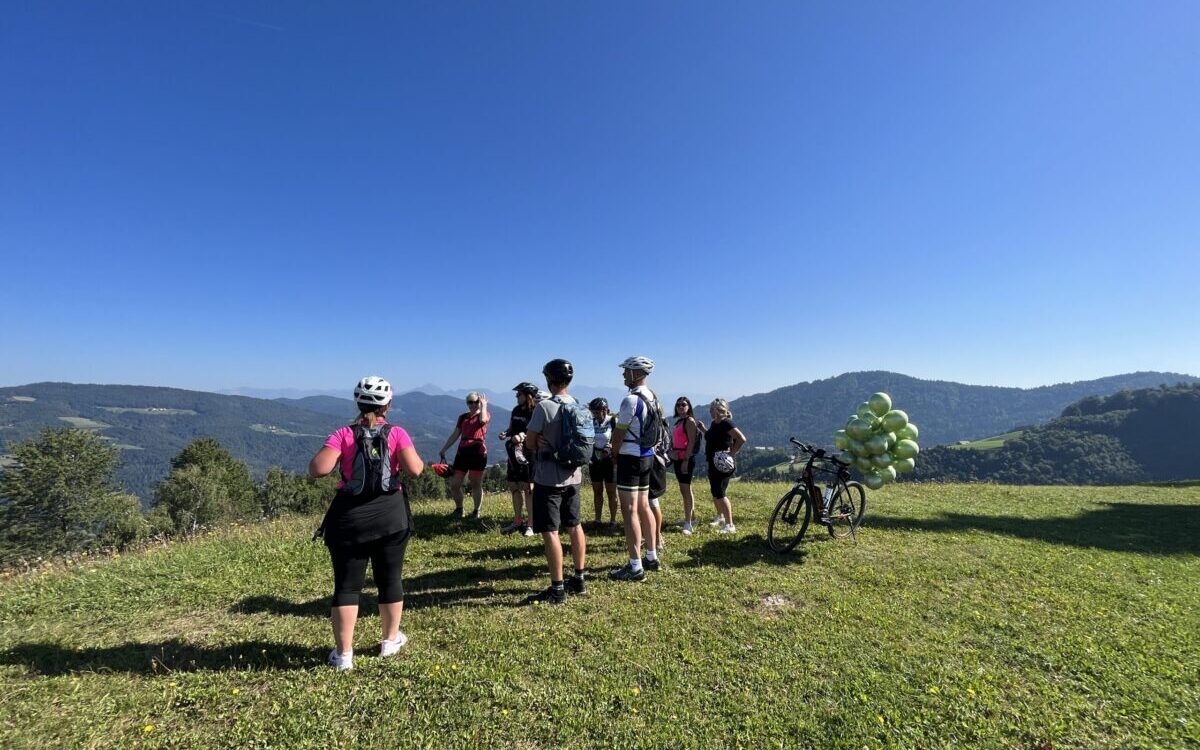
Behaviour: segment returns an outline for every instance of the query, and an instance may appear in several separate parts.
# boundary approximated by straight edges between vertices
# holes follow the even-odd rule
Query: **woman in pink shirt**
[[[339,488],[319,530],[330,552],[334,573],[334,591],[331,608],[331,620],[336,646],[329,656],[329,663],[339,670],[353,669],[353,637],[368,560],[376,583],[382,632],[381,657],[395,654],[408,640],[399,629],[403,608],[402,566],[411,528],[411,515],[401,481],[402,473],[416,477],[425,468],[407,431],[385,420],[392,398],[391,384],[379,377],[369,376],[360,380],[353,393],[361,415],[355,423],[334,432],[310,462],[309,475],[319,477],[340,469]]]

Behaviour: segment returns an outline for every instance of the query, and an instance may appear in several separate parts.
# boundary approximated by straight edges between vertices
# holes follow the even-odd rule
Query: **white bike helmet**
[[[366,376],[359,381],[354,390],[354,398],[357,403],[378,406],[389,404],[393,397],[392,388],[389,382],[379,376]]]
[[[640,370],[648,374],[654,369],[654,361],[647,357],[641,356],[633,356],[624,360],[619,366],[622,369]]]
[[[727,451],[720,451],[714,454],[713,461],[713,467],[722,473],[732,473],[736,468],[736,463],[734,457]]]

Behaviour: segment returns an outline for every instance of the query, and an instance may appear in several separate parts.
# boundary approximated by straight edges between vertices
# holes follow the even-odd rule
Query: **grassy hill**
[[[0,747],[234,747],[733,748],[1182,748],[1200,744],[1200,586],[1200,488],[1018,488],[988,485],[899,485],[871,494],[867,522],[856,541],[814,537],[799,556],[779,557],[767,552],[762,536],[768,512],[785,485],[736,485],[732,489],[740,535],[668,533],[665,569],[642,584],[615,584],[598,577],[589,596],[559,608],[519,607],[520,599],[545,584],[540,541],[497,535],[506,499],[488,497],[486,524],[460,527],[443,518],[448,502],[417,506],[418,531],[406,567],[408,647],[392,661],[375,658],[378,622],[372,614],[359,621],[357,670],[337,675],[320,664],[329,647],[329,566],[324,547],[307,541],[313,518],[229,528],[203,538],[66,570],[0,582]],[[591,568],[601,573],[623,557],[617,536],[590,538]],[[678,517],[679,499],[673,489],[666,499],[667,518]]]
[[[924,380],[885,371],[847,373],[833,378],[797,384],[734,400],[731,404],[736,420],[754,446],[786,446],[788,437],[793,435],[808,442],[829,445],[834,434],[863,400],[876,391],[889,392],[898,408],[905,410],[921,429],[921,446],[928,447],[965,440],[975,440],[1010,431],[1019,426],[1043,423],[1058,416],[1065,407],[1088,396],[1104,396],[1123,390],[1155,387],[1163,384],[1198,383],[1200,378],[1175,373],[1143,372],[1028,389],[969,385],[943,381]]]
[[[122,448],[122,462],[116,478],[131,492],[148,502],[154,485],[168,474],[170,460],[190,441],[199,437],[215,437],[234,457],[246,462],[259,477],[272,465],[300,473],[331,431],[347,423],[357,411],[351,400],[326,397],[296,400],[271,400],[158,387],[56,383],[39,383],[0,389],[0,457],[7,452],[6,445],[32,437],[47,427],[73,427],[93,431]],[[427,458],[433,458],[465,408],[461,399],[416,393],[397,396],[390,417],[409,431],[420,453]],[[509,410],[497,406],[491,410],[498,426],[490,434],[494,435],[507,426]],[[493,449],[501,456],[499,442],[493,440]]]

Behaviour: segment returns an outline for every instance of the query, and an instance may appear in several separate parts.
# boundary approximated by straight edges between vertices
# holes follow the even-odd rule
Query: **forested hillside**
[[[921,426],[921,444],[931,446],[995,435],[1023,425],[1039,424],[1058,416],[1065,407],[1086,397],[1111,395],[1121,390],[1200,382],[1200,378],[1175,373],[1143,372],[1029,389],[968,385],[944,381],[923,380],[896,373],[876,371],[848,373],[832,378],[798,384],[734,400],[731,404],[737,422],[754,446],[786,446],[788,437],[793,435],[814,443],[829,444],[833,435],[866,397],[878,390],[890,394],[895,404]]]
[[[33,437],[48,427],[76,427],[93,432],[122,450],[117,482],[147,503],[154,484],[166,476],[171,459],[188,443],[198,437],[214,437],[236,458],[245,462],[260,479],[271,465],[300,473],[331,430],[348,423],[356,411],[352,401],[325,397],[303,398],[304,408],[287,400],[269,400],[161,387],[42,383],[0,389],[0,457],[8,453],[8,445]],[[397,397],[391,417],[410,432],[421,455],[432,459],[453,428],[455,417],[465,409],[461,399],[413,393]],[[493,436],[507,425],[509,411],[493,407]],[[491,447],[499,457],[499,442],[491,440]]]
[[[956,481],[986,480],[1015,484],[1106,484],[1145,481],[1168,481],[1200,478],[1200,452],[1191,433],[1200,420],[1200,384],[1124,391],[1107,397],[1089,397],[1067,407],[1060,417],[1040,427],[1031,428],[991,450],[941,447],[922,452],[913,479]]]

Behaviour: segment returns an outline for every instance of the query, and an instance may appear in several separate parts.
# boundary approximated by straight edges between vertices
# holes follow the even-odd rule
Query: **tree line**
[[[36,437],[11,445],[11,465],[0,474],[0,565],[6,566],[103,549],[124,549],[151,538],[185,537],[223,523],[273,518],[285,514],[312,514],[324,512],[335,493],[336,475],[315,479],[274,466],[256,483],[247,464],[235,458],[217,439],[206,437],[192,440],[171,461],[169,475],[154,486],[152,503],[146,508],[115,479],[123,452],[92,432],[70,428],[45,430]],[[449,496],[445,481],[428,471],[404,481],[410,499],[435,499]],[[490,493],[506,490],[504,466],[492,466],[485,475],[485,487]]]

